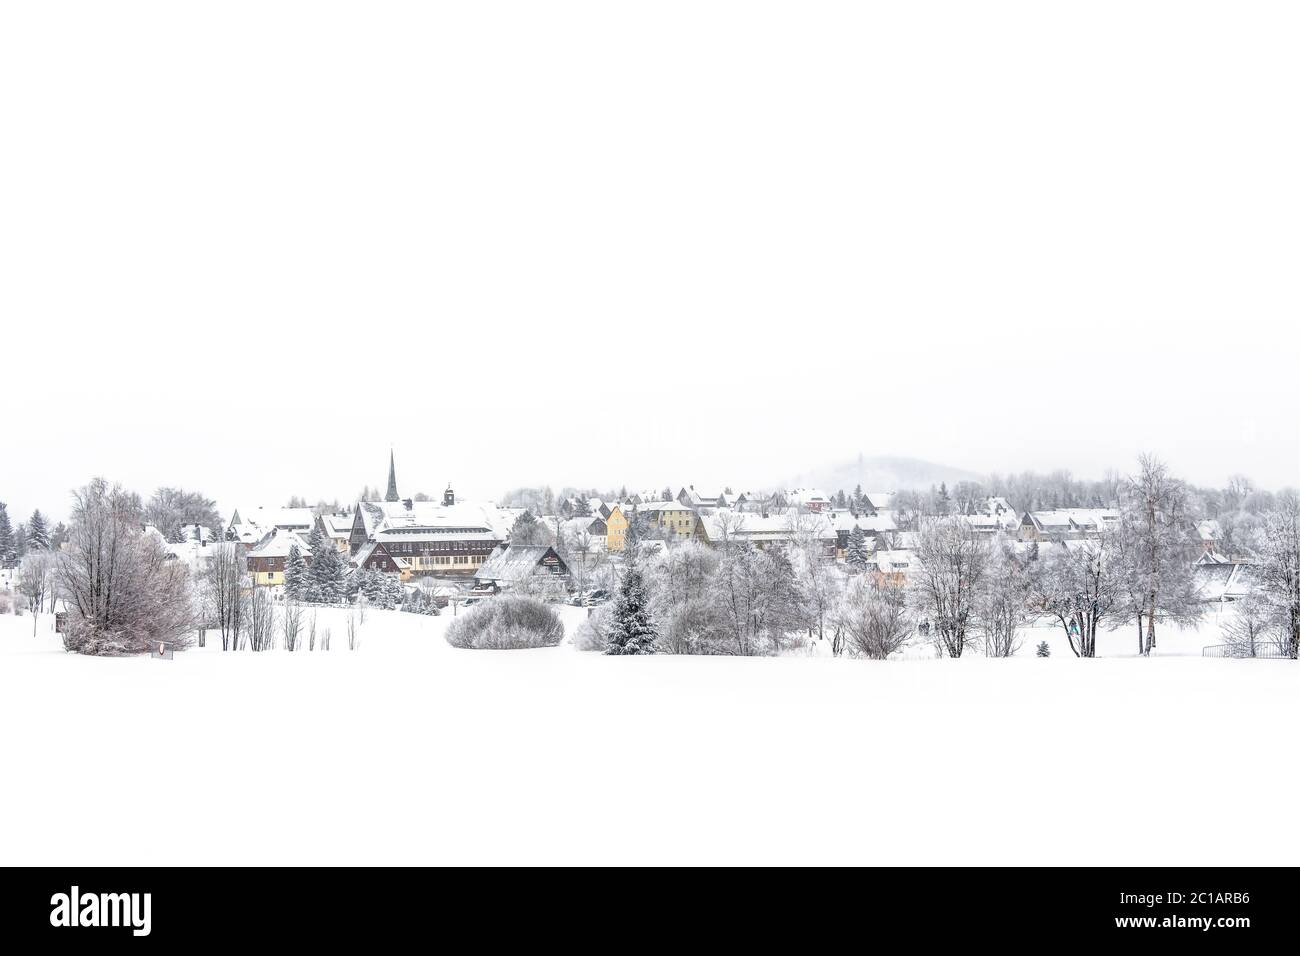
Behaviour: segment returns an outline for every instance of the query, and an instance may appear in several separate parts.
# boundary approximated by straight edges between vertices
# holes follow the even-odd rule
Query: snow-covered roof
[[[310,555],[310,547],[305,539],[296,532],[288,530],[279,530],[248,553],[249,558],[270,558],[287,556],[291,548],[296,546],[305,557]]]
[[[1198,593],[1203,601],[1231,601],[1240,599],[1250,592],[1253,586],[1253,574],[1249,565],[1237,562],[1198,564],[1193,567],[1194,582]]]
[[[532,575],[549,554],[567,572],[567,567],[552,548],[547,546],[528,546],[503,544],[496,548],[474,575],[476,580],[503,583],[516,583]]]
[[[864,495],[875,510],[892,509],[895,492],[878,492],[865,492]]]
[[[903,572],[914,570],[918,563],[915,553],[908,549],[897,549],[895,550],[880,550],[873,553],[870,557],[869,565],[874,565],[874,569],[883,572]]]
[[[331,513],[318,516],[326,534],[333,539],[347,539],[350,535],[354,519],[351,513]]]
[[[1042,529],[1061,530],[1073,528],[1084,531],[1099,531],[1110,526],[1119,519],[1119,512],[1115,509],[1081,508],[1070,508],[1027,512],[1025,518]]]
[[[274,529],[261,527],[245,523],[230,526],[227,533],[234,532],[237,541],[248,546],[254,546],[269,536]]]
[[[818,488],[797,488],[788,493],[787,499],[798,505],[802,505],[828,503],[829,499],[824,491]]]
[[[830,516],[836,531],[851,531],[854,526],[861,527],[863,531],[875,533],[896,530],[896,525],[892,513],[888,512],[878,512],[874,515],[859,514],[855,516],[849,511],[836,511]]]
[[[791,541],[798,533],[807,532],[822,540],[830,540],[836,537],[835,529],[827,518],[815,515],[802,515],[780,514],[764,516],[759,514],[722,509],[713,514],[701,518],[707,540],[717,543],[729,537],[744,541]]]
[[[310,528],[316,518],[312,508],[267,508],[259,506],[255,508],[237,508],[232,513],[230,526],[237,524],[251,524],[265,529],[278,528],[297,530]]]
[[[638,513],[641,514],[652,513],[662,511],[689,511],[693,512],[694,508],[690,505],[677,500],[670,501],[655,501],[645,502],[636,506]]]
[[[417,502],[408,500],[396,502],[360,502],[357,506],[361,509],[368,536],[372,537],[385,532],[453,529],[489,532],[499,540],[504,538],[522,510],[500,508],[491,503],[463,501],[448,505],[437,502]]]

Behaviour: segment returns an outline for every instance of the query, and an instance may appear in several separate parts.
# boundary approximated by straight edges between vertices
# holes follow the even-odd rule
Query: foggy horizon
[[[0,40],[0,81],[25,93],[8,104],[7,133],[26,148],[0,152],[0,307],[5,315],[9,406],[0,494],[17,521],[37,507],[66,515],[68,491],[99,474],[146,494],[161,485],[198,489],[220,503],[347,497],[382,480],[391,443],[404,489],[494,497],[516,485],[775,484],[862,453],[918,458],[977,472],[1067,469],[1080,478],[1127,471],[1148,450],[1195,484],[1221,484],[1237,472],[1270,489],[1300,483],[1294,368],[1300,131],[1285,123],[1295,70],[1285,34],[1197,10],[1124,9],[1124,31],[1085,17],[1031,45],[1016,7],[947,10],[944,30],[900,10],[839,7],[835,24],[719,5],[691,11],[689,31],[671,14],[641,16],[612,43],[591,42],[611,13],[580,5],[515,11],[509,30],[458,9],[406,8],[401,32],[386,21],[259,6],[255,32],[235,17],[207,19],[178,46],[152,43],[150,6],[81,7],[78,31],[33,9],[12,11],[22,43]]]

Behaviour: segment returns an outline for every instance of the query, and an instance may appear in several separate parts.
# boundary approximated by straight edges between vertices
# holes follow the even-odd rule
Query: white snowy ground
[[[84,658],[63,654],[46,618],[33,638],[31,617],[0,617],[0,864],[119,865],[518,863],[689,863],[1294,865],[1300,861],[1300,820],[1294,812],[1300,670],[1292,661],[1201,659],[1200,646],[1217,642],[1214,622],[1189,635],[1163,634],[1163,656],[1152,659],[1075,660],[1054,631],[1052,658],[858,661],[803,654],[780,658],[615,658],[560,648],[531,651],[459,651],[441,636],[450,619],[369,611],[358,651],[346,651],[342,610],[319,612],[334,634],[332,653],[224,654],[210,647],[165,660]],[[1132,654],[1135,638],[1127,628],[1102,642],[1102,654]],[[564,609],[570,631],[585,612]]]

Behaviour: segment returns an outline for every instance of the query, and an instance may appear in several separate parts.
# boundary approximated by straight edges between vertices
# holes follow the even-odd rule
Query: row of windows
[[[411,558],[411,566],[418,570],[430,569],[446,566],[466,566],[481,565],[485,559],[485,555],[437,555]]]
[[[436,551],[473,552],[489,553],[494,547],[494,542],[459,542],[455,540],[443,542],[384,542],[384,548],[391,554],[425,554]]]

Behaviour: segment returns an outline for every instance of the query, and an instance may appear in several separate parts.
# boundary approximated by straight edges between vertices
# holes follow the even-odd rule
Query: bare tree
[[[957,516],[922,522],[918,551],[919,567],[914,576],[915,593],[934,630],[935,640],[950,657],[961,657],[974,619],[976,604],[984,584],[989,554],[989,543],[977,534],[969,523]]]
[[[1284,655],[1294,659],[1300,646],[1300,499],[1292,492],[1281,497],[1276,510],[1264,514],[1255,541],[1256,563],[1252,569],[1262,595],[1272,610],[1278,631],[1277,641]]]
[[[1005,546],[991,548],[986,584],[977,595],[975,606],[976,625],[983,638],[985,655],[989,657],[1012,657],[1020,647],[1018,632],[1029,620],[1028,606],[1030,583],[1028,572],[1019,559]]]
[[[1262,646],[1269,643],[1268,634],[1278,634],[1278,620],[1273,608],[1262,594],[1253,589],[1232,604],[1228,611],[1228,619],[1223,623],[1222,631],[1230,656],[1255,658]]]
[[[1123,590],[1121,585],[1124,569],[1118,558],[1118,546],[1114,531],[1107,530],[1095,539],[1073,541],[1044,550],[1031,569],[1030,607],[1051,616],[1061,625],[1076,657],[1096,657],[1096,634],[1101,623],[1119,613],[1123,606]]]
[[[223,651],[238,650],[245,607],[244,595],[246,588],[245,559],[242,546],[236,542],[221,542],[212,545],[208,560],[200,575],[200,589],[207,612],[221,634]]]
[[[255,652],[271,650],[274,645],[275,615],[273,606],[267,589],[254,586],[246,597],[246,608],[243,614],[245,639],[248,649]]]
[[[1142,584],[1140,599],[1133,609],[1141,628],[1144,619],[1147,633],[1139,652],[1148,656],[1156,647],[1156,620],[1159,615],[1187,622],[1198,616],[1202,606],[1196,599],[1192,568],[1193,544],[1186,485],[1170,476],[1163,462],[1148,453],[1139,457],[1139,473],[1126,482],[1121,495],[1123,532],[1130,542],[1128,568]]]
[[[303,625],[303,614],[301,606],[295,601],[286,601],[282,615],[282,625],[283,645],[285,650],[291,652],[300,649],[300,636]]]
[[[15,589],[26,598],[33,617],[33,637],[37,632],[37,623],[40,613],[44,612],[47,600],[52,610],[54,605],[54,583],[56,560],[51,552],[43,550],[31,550],[23,558],[14,582]]]

